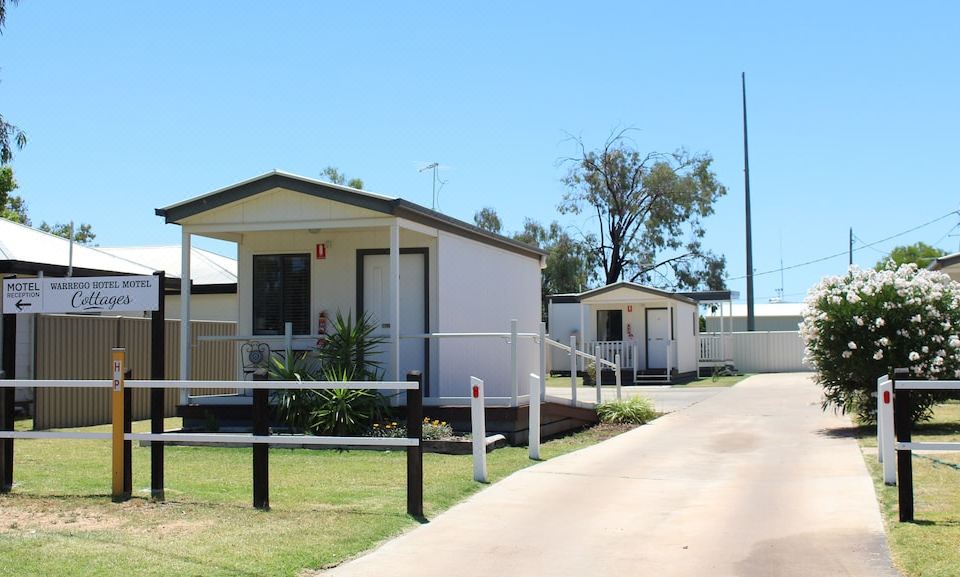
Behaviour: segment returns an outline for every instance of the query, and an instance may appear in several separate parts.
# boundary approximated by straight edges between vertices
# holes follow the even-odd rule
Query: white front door
[[[389,273],[389,254],[362,254],[363,287],[362,291],[361,314],[367,311],[376,327],[374,334],[388,339],[377,358],[385,380],[393,380],[394,374],[389,341],[391,316]],[[400,254],[400,336],[430,332],[427,314],[426,255],[420,252]],[[426,360],[427,343],[425,339],[400,339],[400,380],[404,379],[407,372],[413,370],[421,371],[424,376],[424,383],[428,382]]]
[[[667,369],[668,346],[670,339],[670,326],[669,309],[655,309],[647,308],[646,313],[647,359],[647,369]]]

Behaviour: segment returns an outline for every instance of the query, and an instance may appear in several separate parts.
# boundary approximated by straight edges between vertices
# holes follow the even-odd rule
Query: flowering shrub
[[[863,422],[874,421],[876,381],[881,375],[892,374],[894,368],[908,368],[914,377],[933,379],[959,379],[960,372],[960,286],[943,273],[917,269],[916,265],[909,264],[879,271],[851,268],[846,276],[825,278],[809,292],[800,331],[806,345],[806,358],[817,370],[817,381],[825,391],[824,409],[832,405],[846,412],[855,412]],[[917,393],[913,395],[915,421],[929,418],[932,405],[943,398],[943,393]]]

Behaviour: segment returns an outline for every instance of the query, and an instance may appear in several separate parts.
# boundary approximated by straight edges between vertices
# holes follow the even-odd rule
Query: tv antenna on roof
[[[421,173],[428,170],[432,170],[432,201],[431,210],[437,210],[438,206],[438,196],[439,192],[437,188],[439,162],[432,162],[417,171]],[[442,189],[442,186],[446,183],[443,181],[439,181]]]

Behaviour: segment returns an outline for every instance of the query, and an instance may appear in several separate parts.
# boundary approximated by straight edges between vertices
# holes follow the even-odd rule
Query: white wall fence
[[[768,332],[742,332],[732,333],[732,355],[729,350],[726,356],[731,356],[735,367],[740,371],[752,373],[809,371],[813,368],[803,363],[804,351],[804,343],[798,331],[772,331]]]

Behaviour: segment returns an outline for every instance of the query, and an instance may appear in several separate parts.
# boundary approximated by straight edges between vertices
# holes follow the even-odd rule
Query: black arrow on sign
[[[24,308],[32,306],[32,303],[28,302],[23,302],[22,299],[17,301],[16,306],[21,312]]]

